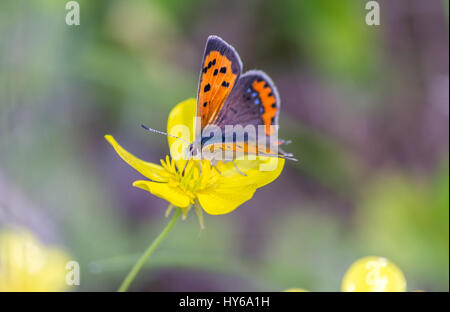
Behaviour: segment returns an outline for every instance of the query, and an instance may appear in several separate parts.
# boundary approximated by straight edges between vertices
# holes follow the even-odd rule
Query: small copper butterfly
[[[210,160],[213,165],[219,160],[234,160],[239,155],[250,155],[274,157],[296,160],[292,155],[281,150],[278,145],[289,142],[278,140],[271,140],[274,135],[274,130],[278,125],[278,118],[280,110],[280,97],[275,85],[268,75],[259,70],[251,70],[241,75],[242,69],[242,61],[234,48],[218,36],[210,35],[207,40],[202,63],[197,94],[197,115],[195,127],[196,135],[194,142],[190,144],[187,151],[187,158],[197,157]],[[246,132],[243,137],[238,138],[235,133],[227,133],[226,126],[241,126],[245,129],[250,127],[262,129],[263,133],[253,134]],[[233,154],[231,159],[222,156],[227,151]],[[207,131],[212,127],[221,131],[219,135],[213,131]]]

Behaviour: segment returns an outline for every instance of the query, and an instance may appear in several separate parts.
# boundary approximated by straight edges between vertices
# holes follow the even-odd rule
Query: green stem
[[[181,209],[177,208],[173,214],[172,218],[163,230],[159,235],[152,243],[144,253],[135,264],[122,283],[118,290],[120,292],[125,292],[133,281],[145,263],[157,247],[171,230],[177,221],[181,213]]]

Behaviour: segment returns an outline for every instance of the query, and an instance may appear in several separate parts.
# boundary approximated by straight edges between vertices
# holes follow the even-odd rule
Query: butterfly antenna
[[[141,123],[141,127],[148,131],[164,135],[172,137],[176,139],[178,139],[188,144],[190,144],[189,142],[179,137],[169,134],[165,132],[150,128],[142,124]]]

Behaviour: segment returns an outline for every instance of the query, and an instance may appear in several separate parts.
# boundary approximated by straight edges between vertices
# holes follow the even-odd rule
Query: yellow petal
[[[234,184],[242,183],[245,184],[254,184],[259,188],[268,184],[275,180],[281,173],[284,167],[285,160],[280,158],[258,157],[256,160],[240,159],[234,161],[240,171],[248,176],[244,176],[238,172],[231,162],[224,163],[220,162],[216,165],[222,174],[222,176],[229,180],[229,183]],[[263,169],[272,169],[267,171]]]
[[[258,188],[268,184],[275,180],[281,173],[283,171],[285,160],[281,158],[269,157],[258,157],[258,161],[253,161],[253,166],[250,166],[249,169],[245,169],[245,162],[250,162],[247,160],[237,160],[235,164],[239,167],[244,165],[244,172],[258,187]]]
[[[231,212],[243,203],[251,199],[257,188],[257,186],[253,184],[247,185],[241,183],[233,184],[228,181],[220,183],[216,187],[197,192],[197,197],[203,209],[209,214],[214,215],[225,214]]]
[[[186,100],[177,104],[171,111],[168,118],[167,131],[169,133],[173,126],[180,125],[185,125],[189,128],[190,132],[190,142],[194,141],[193,140],[193,132],[194,126],[193,122],[196,115],[196,101],[193,97]],[[177,139],[168,136],[169,146]]]
[[[142,160],[136,157],[127,151],[116,142],[114,138],[110,135],[105,135],[105,139],[111,144],[119,156],[127,163],[136,170],[146,177],[152,180],[157,181],[167,181],[160,174],[165,170],[161,166],[148,162]]]
[[[406,291],[406,280],[401,270],[394,264],[385,258],[372,256],[360,259],[351,265],[344,277],[342,281],[342,291],[347,292],[402,292]]]
[[[285,159],[280,158],[266,157],[258,157],[261,162],[261,168],[264,168],[264,166],[271,167],[275,169],[266,171],[262,170],[258,170],[254,173],[249,173],[255,183],[257,184],[258,188],[266,185],[274,181],[281,173],[284,167]]]
[[[194,98],[190,98],[176,105],[171,111],[168,118],[167,129],[167,133],[180,137],[189,142],[193,142],[194,138],[194,118],[196,115],[196,101]],[[185,162],[181,157],[183,157],[188,144],[175,138],[168,136],[168,140],[171,157],[175,159],[179,169],[182,170]]]
[[[188,206],[191,202],[190,198],[179,188],[170,186],[168,183],[162,183],[147,181],[140,180],[134,182],[133,186],[143,189],[157,196],[166,200],[176,207],[184,208]]]
[[[240,161],[236,161],[238,168],[246,174],[245,176],[238,172],[231,162],[225,163],[219,162],[217,166],[221,172],[220,178],[216,185],[201,191],[197,192],[198,199],[203,209],[209,214],[216,215],[229,213],[245,202],[251,199],[257,188],[273,181],[280,173],[283,166],[279,165],[275,171],[259,171],[257,164],[258,161],[246,161],[242,167]],[[280,164],[284,163],[284,160],[281,160]]]

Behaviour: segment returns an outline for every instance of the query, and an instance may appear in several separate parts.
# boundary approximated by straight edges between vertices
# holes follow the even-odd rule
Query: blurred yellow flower
[[[259,157],[255,160],[236,160],[237,165],[246,176],[242,175],[236,170],[231,162],[226,163],[218,162],[217,167],[221,173],[212,167],[209,160],[201,160],[201,173],[197,160],[189,160],[184,173],[185,160],[181,159],[176,161],[174,155],[187,147],[187,143],[177,142],[184,145],[175,144],[176,138],[168,137],[172,159],[167,156],[165,160],[161,160],[161,165],[148,162],[139,159],[120,146],[111,135],[105,135],[106,139],[114,148],[120,157],[132,167],[150,180],[134,181],[133,186],[140,188],[166,200],[172,205],[181,208],[184,219],[193,204],[201,225],[203,228],[202,213],[202,208],[209,214],[216,215],[229,213],[246,201],[251,199],[257,188],[261,187],[275,180],[280,174],[284,165],[284,159],[277,159],[276,169],[271,171],[259,171],[259,165],[273,161],[273,158],[267,158]],[[196,113],[196,99],[188,99],[174,107],[169,115],[168,122],[168,133],[178,125],[184,125],[188,127],[190,132],[189,138],[191,143],[194,131],[193,119]]]
[[[353,263],[347,271],[342,281],[342,291],[347,292],[402,292],[406,291],[406,280],[401,270],[394,264],[385,258],[381,257],[370,256],[362,258]]]
[[[308,290],[300,288],[291,288],[284,290],[284,292],[309,292]]]
[[[66,280],[66,264],[69,260],[69,256],[61,250],[44,246],[30,233],[25,230],[5,230],[0,233],[0,292],[9,292],[22,291],[26,292],[39,291],[63,291],[67,289]]]

